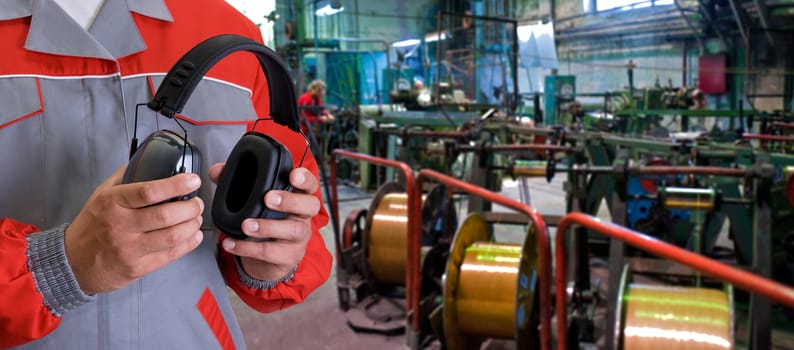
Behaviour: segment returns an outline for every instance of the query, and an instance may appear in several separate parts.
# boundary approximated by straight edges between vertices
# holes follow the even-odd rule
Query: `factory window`
[[[634,0],[595,0],[596,11],[602,11],[614,9],[628,10],[633,9],[644,8],[653,6],[668,5],[672,5],[674,0],[658,0],[654,1],[652,0],[648,1]],[[585,11],[591,2],[588,0],[584,0]]]

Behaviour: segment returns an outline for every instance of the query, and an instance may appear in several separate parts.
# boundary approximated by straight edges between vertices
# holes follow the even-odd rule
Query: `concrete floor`
[[[328,281],[307,298],[305,302],[282,311],[269,314],[260,314],[250,309],[230,290],[230,294],[249,349],[287,349],[291,350],[312,349],[405,349],[405,335],[386,336],[375,334],[356,333],[348,327],[345,316],[338,307],[335,267]],[[557,176],[550,184],[541,179],[528,179],[531,196],[531,204],[543,214],[560,215],[565,214],[565,202],[562,187],[564,176]],[[369,194],[353,188],[340,186],[340,218],[344,219],[351,210],[361,208],[367,209],[370,204]],[[496,241],[505,242],[521,242],[526,231],[518,226],[496,225],[495,230]],[[794,349],[794,342],[789,335],[777,333],[773,337],[778,349]],[[502,195],[518,200],[519,187],[515,181],[505,180]],[[320,231],[330,252],[334,253],[333,230],[330,224]],[[484,344],[483,349],[495,350],[500,349],[513,349],[512,344],[498,341]],[[593,279],[599,278],[606,284],[606,267],[593,267]],[[610,217],[603,207],[598,216],[605,219]],[[510,211],[496,205],[493,211]],[[737,335],[741,338],[747,337],[740,328]],[[465,212],[459,211],[458,217],[461,221],[465,216]],[[729,244],[725,238],[722,242]],[[552,227],[551,234],[555,234]]]

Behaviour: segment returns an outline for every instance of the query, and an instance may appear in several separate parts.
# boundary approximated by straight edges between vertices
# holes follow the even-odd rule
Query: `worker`
[[[308,132],[305,127],[306,123],[307,123],[313,127],[313,131],[317,132],[321,129],[320,127],[321,123],[328,123],[333,122],[336,118],[323,106],[323,97],[326,92],[327,88],[326,84],[322,80],[316,79],[309,84],[305,93],[298,98],[298,104],[306,121],[301,124],[304,126],[304,132]]]
[[[262,199],[269,208],[289,213],[286,220],[245,219],[242,230],[249,236],[268,240],[234,240],[213,228],[208,205],[212,204],[211,183],[216,181],[232,148],[258,117],[269,119],[268,83],[256,57],[249,53],[232,54],[215,65],[197,87],[179,117],[203,155],[201,174],[179,174],[162,180],[122,184],[137,115],[137,132],[144,136],[163,128],[178,129],[174,122],[138,104],[148,102],[170,68],[186,52],[205,39],[221,34],[238,34],[262,43],[261,30],[223,0],[18,0],[0,7],[0,189],[0,348],[53,349],[243,349],[245,343],[228,294],[231,289],[245,304],[265,314],[300,303],[329,277],[332,259],[318,230],[329,221],[320,197],[316,163],[311,156],[288,174],[295,192],[269,191]],[[256,123],[256,130],[269,134],[288,148],[297,164],[306,148],[305,137],[269,120]],[[165,201],[195,191],[200,195],[185,201]]]

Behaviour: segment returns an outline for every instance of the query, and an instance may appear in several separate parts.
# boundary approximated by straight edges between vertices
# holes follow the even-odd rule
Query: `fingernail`
[[[295,181],[297,185],[302,184],[306,181],[306,177],[304,173],[302,171],[298,171],[295,176]]]
[[[282,197],[278,194],[274,193],[269,196],[268,197],[268,204],[276,206],[280,205],[282,201]]]
[[[195,174],[192,174],[189,176],[188,183],[191,187],[195,187],[200,186],[201,180],[199,176]]]
[[[245,231],[250,232],[257,232],[259,229],[259,225],[256,221],[252,220],[248,220],[243,223],[243,227]]]
[[[234,240],[227,238],[222,243],[223,248],[228,251],[230,251],[234,249],[236,245],[236,244],[234,241]]]
[[[200,244],[203,240],[203,232],[199,230],[195,235],[194,237],[196,241]]]

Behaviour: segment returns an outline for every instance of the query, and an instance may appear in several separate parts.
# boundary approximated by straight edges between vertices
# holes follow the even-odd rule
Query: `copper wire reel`
[[[784,175],[785,183],[785,195],[790,204],[790,205],[794,206],[794,166],[786,166],[783,171]]]
[[[667,209],[690,210],[694,210],[706,212],[711,211],[716,207],[717,201],[717,194],[715,190],[711,188],[696,188],[674,187],[665,187],[660,195],[663,204]]]
[[[624,268],[618,293],[617,315],[614,327],[616,343],[614,348],[620,350],[684,350],[702,350],[733,349],[735,340],[733,299],[732,286],[728,284],[723,289],[677,286],[668,286],[633,283],[630,269],[627,264]]]
[[[377,282],[391,285],[404,286],[405,282],[407,258],[408,214],[409,207],[407,194],[403,186],[393,182],[385,184],[378,189],[368,211],[363,243],[366,248],[367,264],[372,278]],[[423,196],[422,220],[436,223],[440,220],[448,226],[439,230],[448,232],[438,232],[432,233],[433,229],[423,225],[422,240],[423,246],[431,245],[445,236],[451,236],[457,226],[457,220],[454,207],[448,197],[446,186],[435,186],[428,194]]]
[[[443,316],[444,342],[448,349],[479,349],[483,341],[489,338],[514,340],[518,349],[532,349],[538,346],[538,321],[536,288],[538,281],[538,258],[536,234],[531,227],[522,244],[494,242],[493,235],[485,219],[479,214],[473,213],[466,218],[459,228],[454,238],[447,263],[444,285]]]

